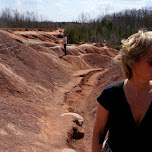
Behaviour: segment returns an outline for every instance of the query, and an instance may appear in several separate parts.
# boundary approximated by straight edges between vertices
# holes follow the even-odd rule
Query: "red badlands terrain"
[[[1,94],[0,99],[0,151],[17,152],[66,152],[67,149],[78,152],[90,152],[93,126],[95,121],[95,114],[98,105],[96,99],[102,90],[106,85],[114,82],[123,79],[123,75],[121,69],[121,65],[119,57],[119,51],[106,47],[98,47],[89,44],[75,45],[67,45],[67,56],[60,57],[65,53],[62,44],[62,39],[59,30],[52,32],[8,31],[0,30],[0,90]]]

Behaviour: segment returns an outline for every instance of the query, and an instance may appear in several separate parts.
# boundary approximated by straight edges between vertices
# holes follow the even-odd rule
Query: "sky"
[[[152,6],[152,0],[0,0],[0,11],[5,8],[16,9],[20,12],[23,13],[27,11],[34,12],[42,16],[44,20],[57,21],[61,22],[66,21],[64,22],[73,21],[78,21],[83,12],[89,19],[94,19],[104,14],[109,13],[118,12],[127,9],[132,9],[134,8],[139,9],[143,7],[148,7]]]

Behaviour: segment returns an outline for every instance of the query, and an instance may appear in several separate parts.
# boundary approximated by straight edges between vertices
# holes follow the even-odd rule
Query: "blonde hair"
[[[122,51],[121,49],[122,57],[122,61],[123,67],[125,74],[125,75],[129,80],[132,76],[132,68],[134,64],[134,63],[139,61],[143,58],[151,54],[152,54],[152,31],[140,30],[136,33],[132,35],[127,39],[121,41],[122,43]]]

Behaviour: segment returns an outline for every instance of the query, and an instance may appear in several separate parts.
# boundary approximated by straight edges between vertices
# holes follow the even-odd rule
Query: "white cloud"
[[[133,0],[135,1],[129,0],[101,0],[103,1],[99,0],[93,0],[95,1],[89,0],[85,0],[81,1],[81,4],[84,5],[85,9],[83,9],[87,12],[91,12],[89,13],[93,12],[97,15],[98,14],[105,13],[109,13],[121,11],[126,9],[130,9],[134,8],[139,9],[148,5],[151,5],[152,7],[152,0]]]
[[[90,16],[92,19],[97,17],[98,16],[103,15],[109,13],[117,12],[127,9],[132,9],[134,8],[139,9],[143,7],[145,7],[151,5],[152,7],[152,0],[101,0],[103,1],[99,0],[81,0],[80,4],[82,9],[78,9],[80,10],[79,13],[80,14],[82,12],[91,14],[90,15]]]
[[[29,0],[29,1],[41,3],[45,1],[43,0]]]
[[[63,0],[62,3],[67,4],[71,1],[69,0]]]
[[[114,3],[110,6],[113,6],[113,11],[112,9],[113,13],[115,10],[116,12],[121,11],[127,9],[134,9],[132,8],[139,9],[143,7],[146,7],[147,5],[145,2],[145,0],[137,0],[133,1],[129,0],[123,0],[125,1],[120,1],[116,3],[112,2]]]
[[[99,15],[101,15],[105,13],[111,13],[121,11],[125,9],[130,9],[135,8],[137,9],[148,6],[152,6],[152,0],[0,0],[0,7],[1,9],[7,7],[11,8],[12,9],[18,9],[19,12],[33,11],[43,15],[43,14],[50,19],[56,21],[72,21],[78,19],[78,17],[83,11],[85,14],[89,14],[91,19],[95,18]]]
[[[59,8],[62,9],[63,8],[63,4],[58,2],[59,3],[54,4]]]
[[[17,9],[18,8],[20,8],[22,4],[21,0],[16,0]]]
[[[4,8],[3,7],[3,5],[2,0],[0,0],[0,9]]]

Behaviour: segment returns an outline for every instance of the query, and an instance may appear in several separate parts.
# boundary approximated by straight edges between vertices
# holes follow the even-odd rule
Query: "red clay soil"
[[[62,44],[62,39],[59,35],[61,34],[60,30],[52,32],[12,31],[11,33],[0,29],[0,89],[1,93],[0,102],[0,151],[23,152],[61,152],[65,148],[69,148],[73,149],[77,152],[91,152],[91,143],[93,127],[95,119],[95,115],[98,104],[96,100],[97,97],[105,86],[116,81],[123,79],[119,57],[119,51],[106,47],[97,47],[90,44],[74,45],[67,45],[67,56],[64,56],[64,50]],[[84,122],[82,126],[77,125],[76,121],[73,121],[73,117],[69,116],[60,117],[60,115],[67,112],[73,112],[79,114],[84,118]],[[84,137],[74,138],[74,128],[84,133]]]

